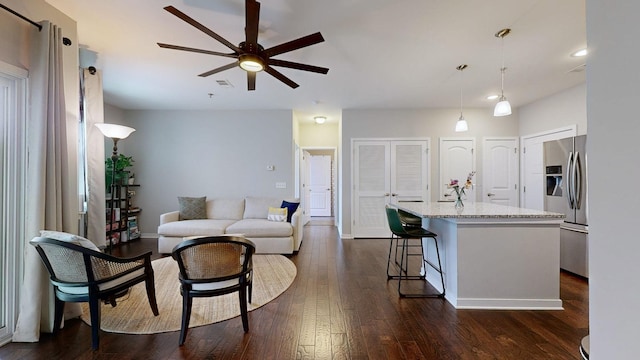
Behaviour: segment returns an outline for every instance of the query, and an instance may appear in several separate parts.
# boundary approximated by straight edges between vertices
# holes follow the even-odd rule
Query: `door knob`
[[[495,196],[495,194],[493,193],[488,193],[487,196],[492,197],[490,196]]]
[[[450,197],[451,195],[452,194],[447,194],[449,193],[443,195],[446,197]]]

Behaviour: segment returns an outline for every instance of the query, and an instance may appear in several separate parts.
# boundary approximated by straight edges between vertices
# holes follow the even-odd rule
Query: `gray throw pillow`
[[[179,212],[180,220],[207,219],[206,206],[206,197],[178,197],[179,205]]]

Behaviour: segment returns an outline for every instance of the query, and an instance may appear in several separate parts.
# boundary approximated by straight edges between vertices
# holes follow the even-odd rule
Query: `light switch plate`
[[[286,182],[276,182],[275,187],[281,189],[285,189],[286,187]]]

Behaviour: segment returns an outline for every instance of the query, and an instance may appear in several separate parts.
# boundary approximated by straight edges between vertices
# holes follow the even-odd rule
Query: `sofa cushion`
[[[188,220],[176,221],[163,224],[158,227],[158,234],[164,236],[184,237],[193,236],[201,236],[220,235],[224,234],[227,227],[235,222],[234,220],[199,219],[197,220]]]
[[[279,208],[281,203],[278,199],[265,197],[245,197],[245,209],[243,217],[245,219],[262,219],[266,220],[268,216],[268,211],[269,207]]]
[[[292,215],[293,215],[298,208],[300,204],[300,202],[291,202],[284,200],[283,200],[281,204],[281,208],[287,208],[287,222],[291,222]]]
[[[234,220],[239,220],[243,218],[244,211],[245,205],[245,200],[242,198],[237,199],[229,198],[218,198],[207,201],[207,217],[211,219]]]
[[[206,197],[178,197],[179,206],[180,220],[207,219],[206,206]]]
[[[91,241],[81,236],[69,233],[51,230],[41,230],[39,236],[52,239],[71,243],[96,251],[100,252],[99,248]]]
[[[266,219],[244,219],[236,222],[226,228],[226,233],[238,233],[242,234],[246,237],[285,237],[293,235],[293,228],[291,224],[287,222],[278,222],[270,221]]]

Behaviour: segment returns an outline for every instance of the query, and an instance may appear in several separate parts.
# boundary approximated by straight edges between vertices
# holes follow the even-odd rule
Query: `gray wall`
[[[638,238],[638,180],[640,176],[640,167],[638,163],[638,137],[640,133],[640,122],[638,118],[638,105],[640,101],[640,73],[637,69],[637,60],[640,55],[640,49],[638,45],[640,2],[615,0],[587,0],[587,38],[590,51],[587,67],[587,109],[589,128],[588,150],[589,154],[589,200],[590,222],[589,230],[590,272],[589,286],[591,350],[591,359],[638,359],[638,325],[640,321],[640,282],[637,277],[640,272],[640,242]]]
[[[518,109],[520,130],[519,131],[521,136],[535,134],[571,125],[577,125],[577,132],[579,136],[587,133],[586,83],[563,91],[527,105],[523,106]]]
[[[142,233],[156,234],[160,214],[178,209],[177,196],[197,196],[242,198],[249,195],[285,198],[293,196],[294,185],[293,156],[294,152],[291,110],[263,111],[124,111],[124,122],[137,130],[122,142],[123,153],[133,156],[135,161],[133,169],[136,175],[136,182],[141,185],[136,191],[135,204],[142,208],[140,226]],[[287,189],[276,189],[275,182],[286,182]],[[266,170],[269,165],[275,166],[274,172]],[[109,111],[116,116],[118,111]]]
[[[431,150],[431,200],[437,199],[438,183],[438,145],[440,137],[475,137],[478,150],[476,154],[477,172],[481,173],[481,165],[482,153],[481,145],[483,136],[518,136],[518,114],[516,110],[511,116],[503,117],[493,117],[492,113],[493,109],[464,109],[464,115],[469,125],[469,132],[457,133],[453,130],[460,114],[459,110],[449,109],[398,109],[396,110],[344,110],[342,118],[341,161],[342,188],[340,203],[342,215],[341,228],[341,234],[346,237],[352,236],[351,231],[351,208],[352,200],[351,167],[351,140],[355,138],[401,138],[430,137]],[[481,176],[477,176],[475,182],[480,185]]]

